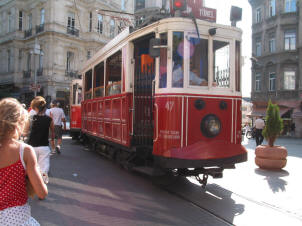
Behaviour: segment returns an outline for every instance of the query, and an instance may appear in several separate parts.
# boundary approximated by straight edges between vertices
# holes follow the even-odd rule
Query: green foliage
[[[269,146],[273,146],[275,139],[281,134],[283,127],[283,121],[281,117],[280,116],[279,108],[277,104],[272,104],[271,100],[269,100],[267,109],[266,114],[266,125],[263,131],[263,136],[264,136],[267,141],[268,139]]]

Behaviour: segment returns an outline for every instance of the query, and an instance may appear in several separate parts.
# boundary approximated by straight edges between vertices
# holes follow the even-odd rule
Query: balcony
[[[29,30],[25,30],[24,33],[24,38],[26,38],[32,36],[32,29],[27,29]]]
[[[31,76],[31,71],[30,70],[28,71],[23,71],[23,78],[30,78]]]
[[[79,37],[79,30],[71,27],[67,27],[67,34],[73,35],[77,37]]]
[[[43,68],[39,68],[38,70],[37,68],[37,76],[42,76],[43,74]]]
[[[44,31],[44,24],[39,24],[41,25],[37,25],[36,28],[36,34],[40,33]]]
[[[79,75],[77,71],[65,71],[65,76],[68,77],[75,78],[79,78]]]

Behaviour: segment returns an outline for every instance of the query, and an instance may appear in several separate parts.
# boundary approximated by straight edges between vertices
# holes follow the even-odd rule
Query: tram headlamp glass
[[[221,123],[219,119],[216,115],[210,114],[206,116],[205,116],[202,121],[201,124],[201,130],[204,136],[211,138],[216,136],[220,133],[221,129]]]

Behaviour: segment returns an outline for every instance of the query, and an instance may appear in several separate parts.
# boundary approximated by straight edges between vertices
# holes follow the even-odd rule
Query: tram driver
[[[173,67],[174,69],[172,75],[172,87],[183,87],[184,69],[183,62],[179,63],[181,64],[175,64],[177,65]],[[190,85],[205,86],[207,85],[207,81],[203,78],[200,77],[196,74],[199,74],[197,69],[190,65],[194,65],[190,63],[193,61],[190,61],[189,81],[189,83]]]

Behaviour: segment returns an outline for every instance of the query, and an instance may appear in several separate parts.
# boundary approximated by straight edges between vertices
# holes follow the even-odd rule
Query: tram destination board
[[[193,14],[195,18],[208,21],[211,22],[216,22],[216,9],[204,7],[204,1],[202,0],[185,0],[187,1],[182,0],[182,2],[186,2],[187,7],[185,11],[182,12],[183,15],[189,16],[192,14]],[[170,8],[171,12],[174,13],[173,7]],[[171,0],[174,1],[178,1],[176,0]]]

